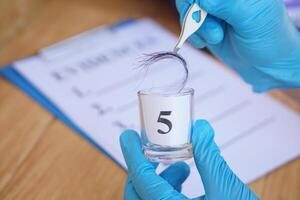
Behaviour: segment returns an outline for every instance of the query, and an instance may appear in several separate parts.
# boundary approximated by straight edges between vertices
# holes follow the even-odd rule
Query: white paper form
[[[68,47],[62,43],[56,48],[46,49],[39,55],[16,62],[15,69],[20,73],[46,96],[77,125],[124,167],[125,165],[119,146],[119,136],[122,130],[129,128],[140,130],[137,92],[140,79],[140,74],[133,70],[136,59],[145,53],[167,50],[171,50],[176,42],[176,37],[150,20],[139,20],[118,28],[95,31],[91,34],[86,34],[74,39],[78,44]],[[254,94],[249,86],[244,83],[239,78],[223,68],[220,63],[204,53],[186,44],[180,52],[189,63],[190,77],[188,86],[195,89],[195,101],[194,119],[209,119],[216,132],[215,140],[222,150],[222,154],[235,173],[246,183],[250,182],[300,155],[300,116],[267,95],[261,94]],[[194,197],[204,193],[200,178],[193,163],[191,163],[192,173],[183,186],[183,193],[190,197]],[[176,77],[176,72],[165,70],[163,66],[156,72],[158,77]]]

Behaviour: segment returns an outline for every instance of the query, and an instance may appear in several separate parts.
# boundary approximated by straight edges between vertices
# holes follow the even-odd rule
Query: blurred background
[[[55,120],[53,116],[31,100],[24,94],[2,78],[0,78],[0,131],[0,154],[0,199],[15,199],[14,197],[21,199],[31,199],[35,197],[39,199],[52,195],[53,191],[57,191],[57,199],[73,199],[74,195],[80,199],[103,199],[103,197],[111,197],[108,199],[122,199],[123,193],[123,186],[126,180],[126,173],[90,145],[75,134],[59,120]],[[0,0],[0,66],[4,66],[14,61],[36,53],[42,48],[98,26],[107,25],[129,18],[135,18],[150,17],[172,32],[178,34],[180,30],[177,11],[174,6],[174,1],[164,0]],[[285,169],[278,169],[274,173],[252,183],[250,187],[261,196],[273,199],[285,199],[285,192],[289,192],[289,187],[294,191],[299,191],[294,187],[299,185],[299,180],[286,185],[281,182],[282,178],[290,176],[294,180],[293,174],[299,171],[299,164],[286,164]],[[49,188],[39,188],[34,191],[28,186],[32,177],[26,173],[32,166],[28,164],[20,165],[26,158],[29,163],[40,164],[37,168],[32,169],[34,175],[47,171],[47,176],[57,175],[51,183],[47,183]],[[290,108],[300,104],[300,90],[286,90],[282,92],[275,91],[270,94],[289,103]],[[34,157],[40,158],[45,156],[48,164],[40,163]],[[90,165],[88,169],[81,167],[81,162]],[[12,146],[8,156],[6,150],[8,146]],[[46,150],[55,145],[51,153]],[[278,186],[282,186],[282,190],[274,191]],[[75,165],[81,171],[72,170]],[[293,16],[297,16],[300,12],[293,12]],[[32,150],[35,156],[28,156]],[[15,182],[9,182],[16,175]],[[102,180],[115,180],[111,182],[103,182]],[[285,94],[293,98],[286,99]],[[289,2],[295,2],[300,0],[289,0]],[[34,147],[41,151],[33,151]],[[33,196],[34,192],[41,196]],[[5,137],[12,134],[12,138]],[[20,166],[19,173],[15,174]],[[18,145],[13,146],[17,140]],[[56,184],[61,183],[62,187]],[[41,185],[46,183],[41,181]],[[48,172],[49,167],[52,171]]]

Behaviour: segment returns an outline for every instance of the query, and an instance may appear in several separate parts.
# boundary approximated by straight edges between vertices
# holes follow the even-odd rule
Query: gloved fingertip
[[[202,136],[203,136],[203,132],[205,134],[211,133],[212,132],[212,128],[210,124],[207,120],[202,120],[202,119],[200,120],[196,120],[194,124],[194,127],[193,132],[196,132],[196,134],[193,133],[193,137],[195,134],[195,137]]]
[[[213,141],[214,135],[214,131],[208,121],[204,120],[198,120],[194,123],[192,135],[192,140],[193,150],[197,152],[194,153],[202,154],[200,152],[210,145]]]
[[[214,140],[214,130],[206,120],[200,120],[196,121],[193,128],[192,137],[192,143],[194,159],[197,167],[199,171],[206,172],[204,171],[209,171],[212,166],[217,164],[216,163],[216,162],[220,162],[224,159],[220,157],[220,151]]]
[[[178,162],[171,165],[163,171],[160,175],[163,178],[178,191],[180,191],[181,187],[180,187],[183,183],[188,177],[190,173],[190,169],[189,165],[184,162]]]
[[[184,162],[177,162],[172,165],[177,168],[179,169],[177,170],[179,170],[184,174],[187,176],[190,174],[190,168],[188,164]]]
[[[188,164],[184,162],[177,162],[171,165],[160,174],[161,176],[165,178],[165,176],[170,177],[174,179],[184,179],[184,180],[189,176],[190,172],[190,168]],[[177,176],[174,176],[174,174],[177,174]],[[183,178],[178,178],[181,177]]]
[[[132,130],[126,130],[120,135],[119,139],[121,147],[124,147],[128,145],[128,144],[133,145],[131,144],[136,144],[136,143],[140,144],[140,141],[139,136],[136,131]]]
[[[200,32],[202,36],[208,44],[210,44],[214,45],[219,43],[223,40],[224,36],[224,32],[221,26],[221,25],[216,22],[208,22],[210,23],[205,23],[203,27],[200,30]]]
[[[189,167],[189,166],[186,162],[182,161],[177,161],[179,162],[176,162],[172,165],[183,167]]]
[[[140,167],[148,168],[152,170],[153,169],[154,170],[157,165],[150,162],[148,161],[143,152],[141,143],[139,135],[135,131],[131,130],[126,130],[121,134],[120,139],[121,148],[126,164],[128,168],[128,173],[130,176],[133,172],[135,174],[140,172],[137,169]]]

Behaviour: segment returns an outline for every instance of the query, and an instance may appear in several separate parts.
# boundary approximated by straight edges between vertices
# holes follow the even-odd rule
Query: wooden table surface
[[[27,200],[38,199],[44,200],[51,199],[71,200],[82,199],[94,200],[122,199],[123,188],[126,177],[126,173],[118,167],[110,160],[32,100],[6,80],[0,78],[0,200],[17,199]],[[171,31],[178,33],[179,29],[176,12],[167,1],[155,0],[60,0],[0,0],[0,67],[14,60],[33,54],[41,48],[88,29],[105,24],[110,24],[129,17],[138,18],[147,16],[156,20]],[[300,159],[298,158],[254,182],[249,185],[262,199],[300,199]],[[280,92],[275,92],[271,94],[292,108],[300,112],[300,105],[291,100]],[[299,96],[299,92],[292,92],[292,96]]]

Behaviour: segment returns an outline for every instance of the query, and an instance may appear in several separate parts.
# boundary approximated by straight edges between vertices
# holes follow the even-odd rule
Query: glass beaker
[[[170,93],[162,91],[148,90],[139,91],[138,93],[140,109],[141,127],[141,134],[143,149],[144,153],[148,159],[154,162],[159,162],[167,164],[192,158],[191,134],[193,121],[193,100],[194,90],[191,88],[183,88],[180,92]]]

